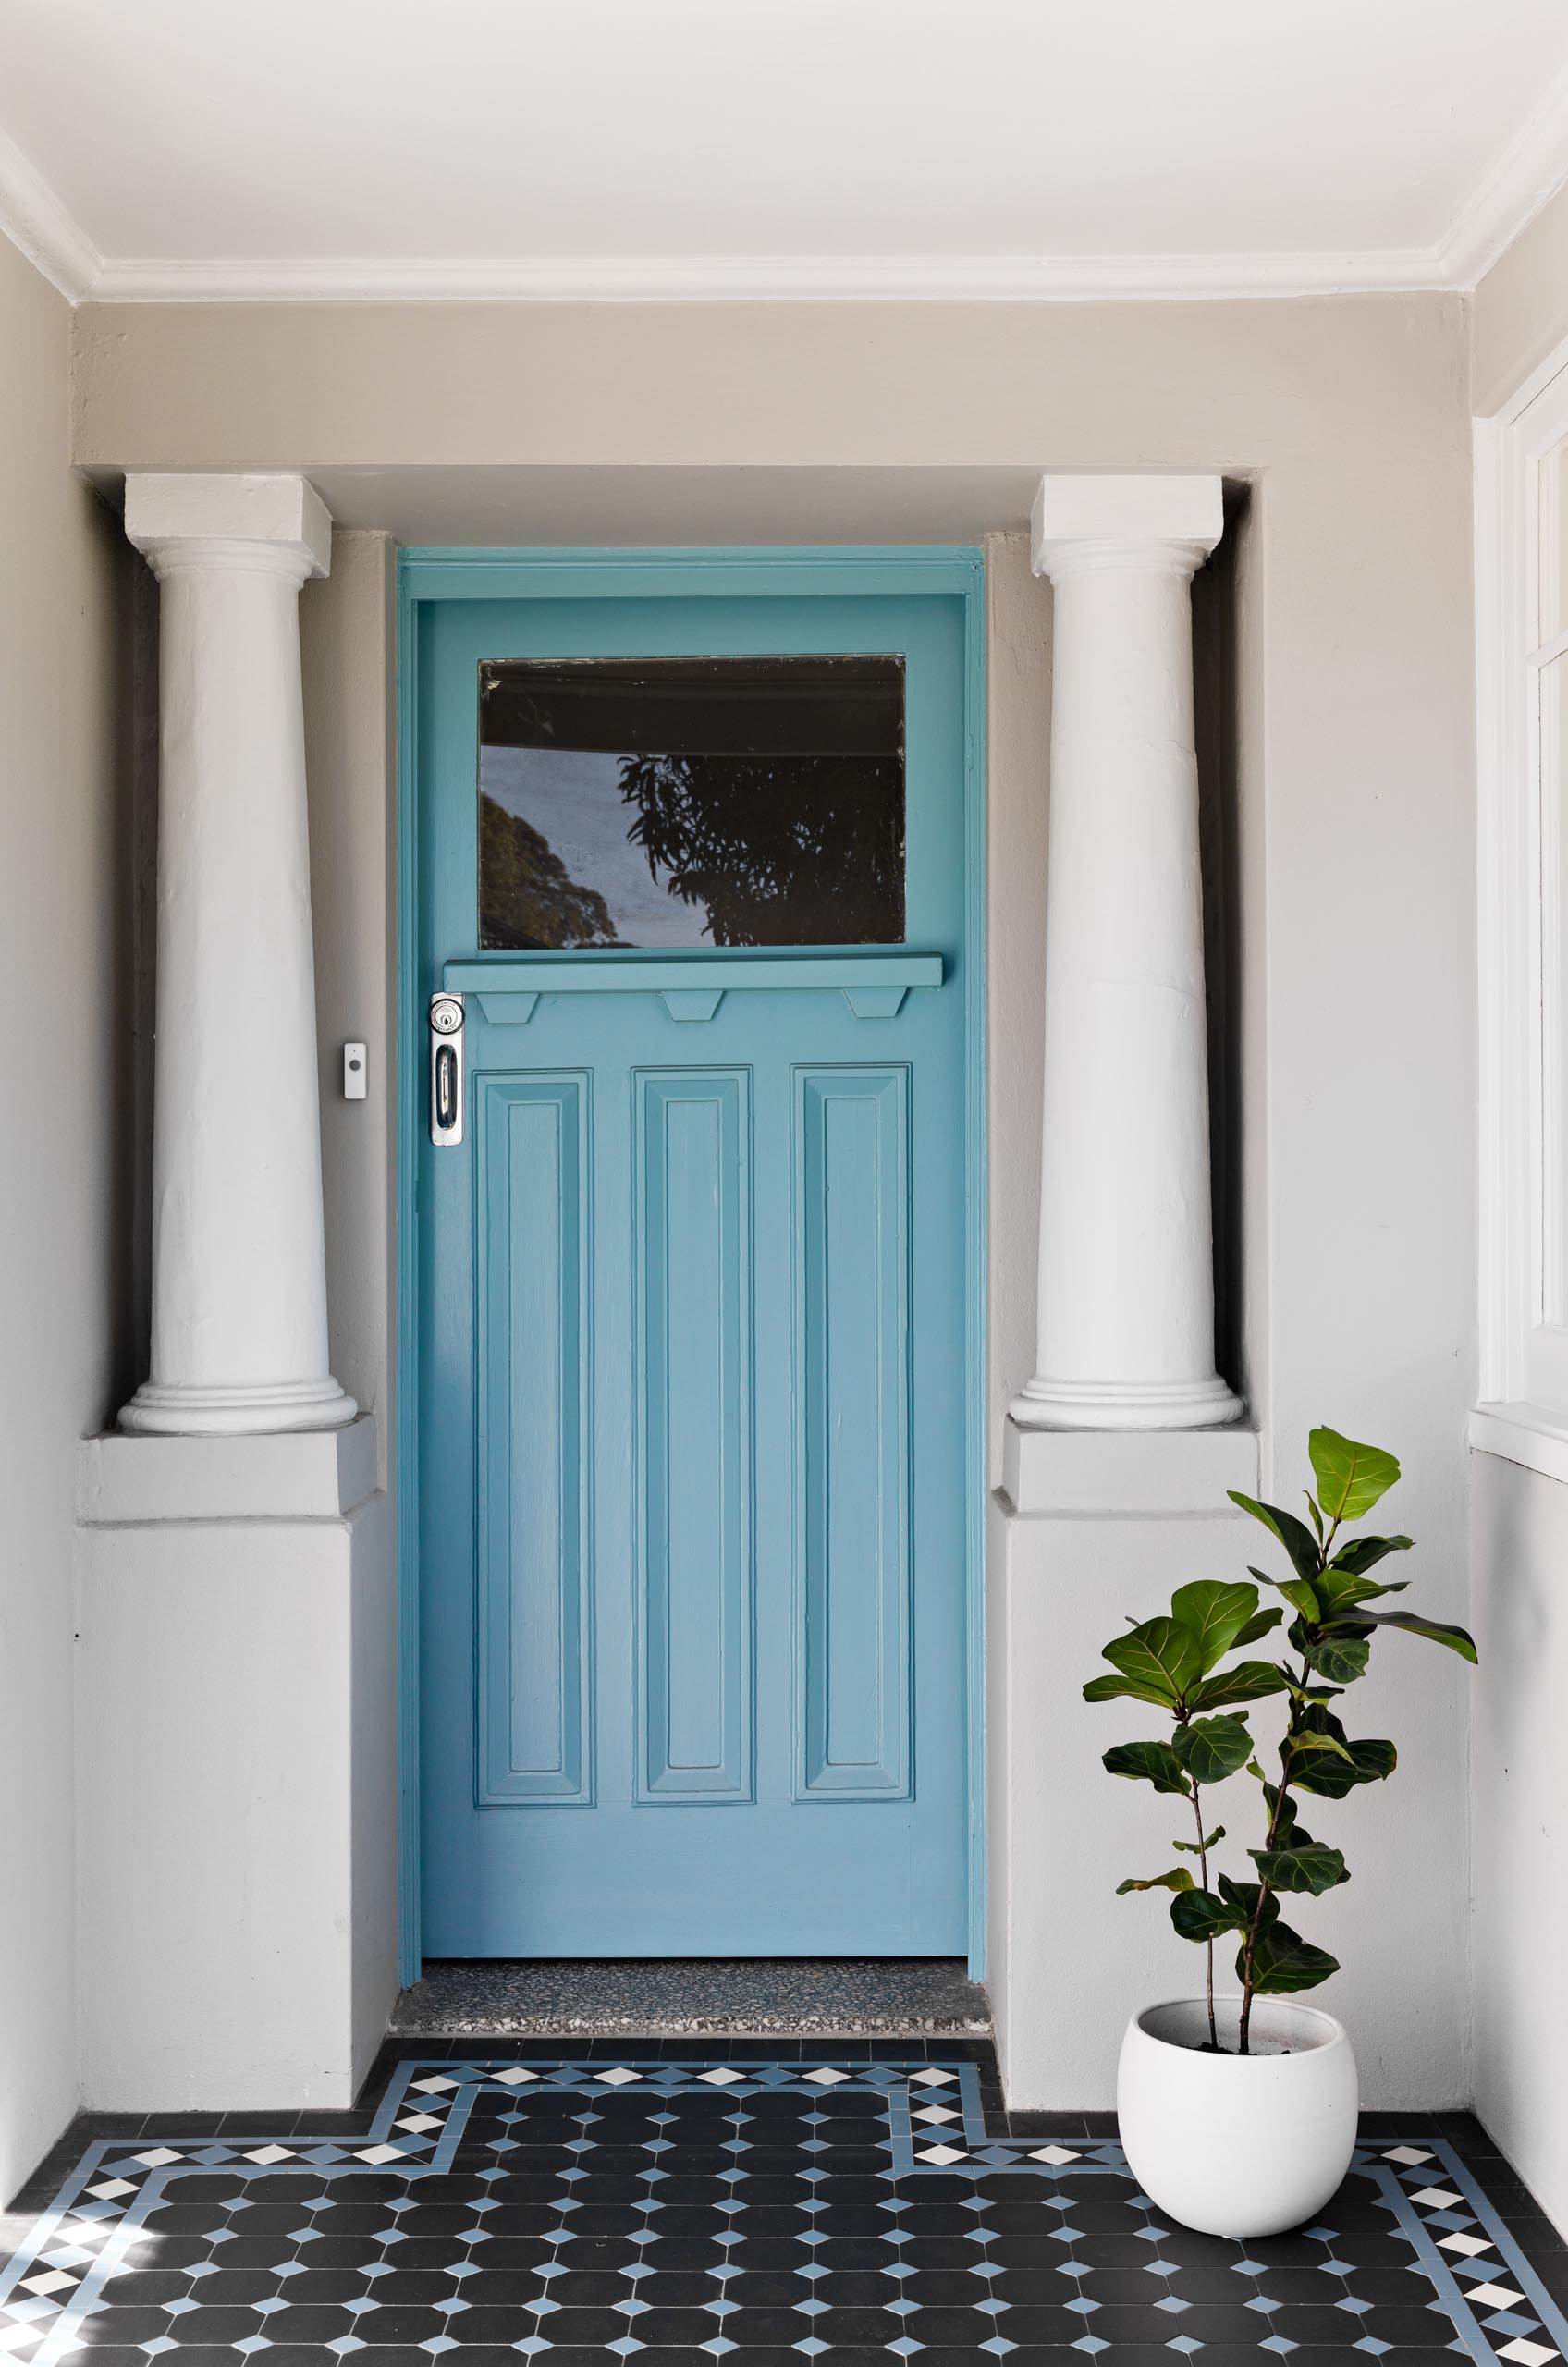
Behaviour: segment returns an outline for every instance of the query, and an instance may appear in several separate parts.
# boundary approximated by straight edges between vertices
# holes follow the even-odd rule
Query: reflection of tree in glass
[[[688,902],[706,907],[711,938],[717,945],[898,942],[904,937],[902,770],[896,756],[741,756],[727,754],[638,755],[621,760],[620,795],[639,811],[628,837],[642,847],[653,874]]]
[[[480,798],[481,943],[484,948],[517,950],[619,945],[621,941],[603,896],[573,880],[545,838],[528,823],[483,792]]]

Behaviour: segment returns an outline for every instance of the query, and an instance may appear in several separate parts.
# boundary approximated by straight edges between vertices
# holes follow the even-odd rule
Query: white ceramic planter
[[[1336,2190],[1349,2165],[1356,2137],[1359,2090],[1354,2054],[1343,2026],[1325,2013],[1282,1997],[1254,2000],[1247,2054],[1203,2052],[1207,2037],[1207,2007],[1201,1999],[1157,2004],[1132,2018],[1124,2037],[1117,2081],[1121,2139],[1132,2170],[1150,2200],[1187,2227],[1219,2236],[1247,2239],[1281,2232],[1314,2219]],[[1241,1999],[1215,2000],[1221,2047],[1236,2047]]]

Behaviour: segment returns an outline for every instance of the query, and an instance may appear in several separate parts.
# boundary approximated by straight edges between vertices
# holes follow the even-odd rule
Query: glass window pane
[[[1568,442],[1567,438],[1540,460],[1538,479],[1539,595],[1538,644],[1549,643],[1568,627]]]
[[[480,666],[479,944],[496,950],[898,943],[904,941],[904,663],[899,656],[492,661]]]

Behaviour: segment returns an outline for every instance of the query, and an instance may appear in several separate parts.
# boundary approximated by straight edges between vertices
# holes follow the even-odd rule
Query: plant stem
[[[1199,1786],[1195,1779],[1192,1781],[1191,1797],[1196,1823],[1201,1887],[1207,1892],[1208,1888],[1207,1863]],[[1218,2052],[1218,2040],[1214,1996],[1214,1944],[1211,1937],[1206,1944],[1207,2018],[1211,2045]]]
[[[1240,2025],[1239,2053],[1243,2056],[1249,2054],[1250,2019],[1254,1993],[1254,1965],[1256,1944],[1268,1903],[1272,1895],[1271,1885],[1266,1880],[1260,1883],[1257,1904],[1247,1931],[1242,1968],[1243,1999]],[[1265,1840],[1265,1851],[1273,1849],[1288,1796],[1293,1741],[1304,1709],[1300,1698],[1292,1696],[1289,1724],[1280,1748],[1280,1778]],[[1310,1675],[1310,1664],[1304,1656],[1299,1682],[1304,1691]]]

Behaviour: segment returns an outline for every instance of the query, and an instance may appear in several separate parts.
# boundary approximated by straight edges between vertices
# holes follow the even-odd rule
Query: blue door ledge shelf
[[[851,1011],[861,1019],[894,1018],[910,989],[941,986],[945,961],[939,952],[770,958],[729,957],[724,960],[721,984],[715,984],[715,955],[625,961],[600,954],[592,959],[499,957],[447,961],[443,967],[443,985],[450,992],[475,993],[490,1024],[527,1024],[542,993],[646,993],[661,995],[670,1018],[688,1022],[711,1020],[727,992],[778,989],[841,991]]]

